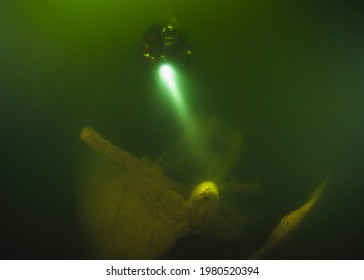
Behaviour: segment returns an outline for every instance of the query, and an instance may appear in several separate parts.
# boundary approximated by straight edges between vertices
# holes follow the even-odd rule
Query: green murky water
[[[137,62],[136,56],[142,36],[150,24],[162,22],[173,16],[177,18],[184,33],[194,47],[195,57],[190,69],[184,73],[184,88],[191,110],[215,115],[221,120],[241,130],[244,136],[243,153],[234,170],[236,177],[243,181],[260,181],[264,188],[263,202],[259,207],[265,218],[258,235],[248,243],[235,244],[192,237],[182,240],[168,253],[167,258],[245,258],[262,244],[272,228],[282,216],[302,203],[331,167],[333,173],[332,180],[315,210],[296,233],[271,257],[280,258],[362,258],[363,209],[361,205],[364,131],[363,98],[364,48],[362,10],[350,2],[325,4],[302,1],[293,5],[286,1],[187,1],[128,0],[86,1],[8,1],[0,1],[0,96],[1,220],[0,229],[1,259],[44,258],[87,258],[78,225],[77,204],[74,191],[80,159],[84,146],[79,139],[79,130],[86,125],[94,127],[112,141],[136,156],[147,155],[155,159],[180,133],[180,126],[172,108],[159,97],[154,83]]]

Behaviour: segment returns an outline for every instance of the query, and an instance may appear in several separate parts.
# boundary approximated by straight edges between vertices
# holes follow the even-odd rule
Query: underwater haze
[[[234,178],[242,182],[260,182],[262,186],[262,201],[256,206],[263,217],[257,223],[256,235],[247,242],[231,242],[192,236],[181,239],[164,257],[172,259],[246,259],[266,241],[271,231],[281,218],[304,203],[328,172],[332,174],[325,191],[315,207],[290,237],[267,258],[281,259],[363,259],[364,210],[362,201],[364,196],[363,172],[364,168],[364,61],[363,8],[353,1],[306,1],[230,0],[226,1],[188,0],[94,0],[32,1],[0,0],[0,157],[1,161],[0,194],[0,233],[1,259],[89,259],[79,221],[76,191],[82,157],[89,150],[78,136],[84,126],[92,126],[113,143],[137,157],[147,156],[154,161],[181,135],[181,124],[173,106],[162,100],[152,76],[138,61],[137,56],[144,33],[153,23],[162,23],[174,17],[193,48],[194,56],[192,64],[183,73],[183,91],[190,111],[214,116],[221,121],[240,130],[243,135],[243,150],[233,170]]]

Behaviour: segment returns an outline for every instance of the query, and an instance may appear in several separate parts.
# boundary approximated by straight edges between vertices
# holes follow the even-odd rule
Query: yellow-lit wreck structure
[[[111,143],[90,127],[83,128],[80,134],[81,139],[96,152],[89,153],[89,158],[81,171],[78,200],[79,204],[79,219],[90,255],[95,258],[120,259],[157,259],[162,257],[176,242],[180,238],[189,234],[199,234],[222,239],[237,240],[241,237],[239,219],[228,211],[223,211],[224,203],[219,192],[230,188],[241,191],[253,189],[258,192],[261,187],[258,183],[243,184],[235,182],[230,185],[225,181],[241,150],[242,136],[241,132],[219,121],[214,117],[201,117],[196,120],[193,130],[187,131],[157,159],[153,162],[147,157],[139,159]],[[266,244],[262,246],[251,258],[263,258],[291,231],[315,204],[327,183],[327,179],[320,184],[317,190],[306,203],[284,217],[273,231]]]

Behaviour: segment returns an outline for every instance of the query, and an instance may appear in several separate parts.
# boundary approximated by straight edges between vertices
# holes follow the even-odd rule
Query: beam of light
[[[160,71],[160,76],[162,80],[164,82],[168,89],[175,102],[179,104],[182,100],[181,101],[181,96],[179,91],[177,87],[176,80],[176,76],[174,71],[172,67],[166,64],[165,64],[161,66]]]
[[[165,64],[160,67],[159,72],[160,81],[164,88],[165,93],[169,96],[173,106],[181,122],[184,127],[184,132],[188,140],[193,147],[195,153],[202,157],[200,154],[203,149],[200,148],[202,144],[200,134],[197,126],[185,103],[181,89],[178,84],[178,78],[176,74],[178,74],[169,64]]]
[[[187,114],[185,105],[182,94],[181,93],[177,84],[177,80],[176,73],[173,68],[169,65],[165,64],[160,67],[159,72],[160,79],[166,90],[173,102],[173,105],[184,122],[186,122]]]

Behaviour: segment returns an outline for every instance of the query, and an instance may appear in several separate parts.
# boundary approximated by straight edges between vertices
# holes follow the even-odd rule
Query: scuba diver
[[[181,67],[186,67],[191,63],[192,55],[192,50],[191,46],[180,31],[175,28],[172,24],[168,24],[162,25],[158,24],[154,24],[149,28],[145,34],[142,44],[141,54],[140,55],[143,61],[150,65],[154,66],[164,62],[169,62]]]

